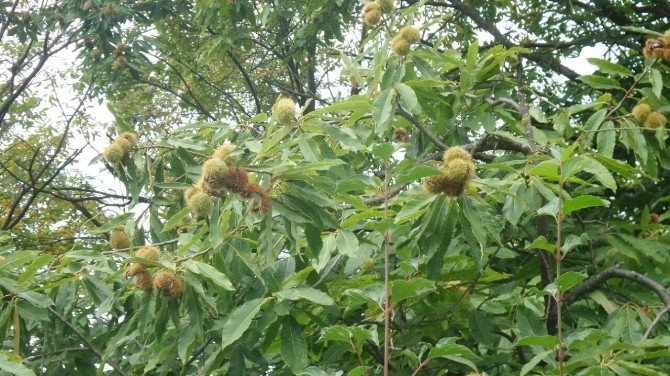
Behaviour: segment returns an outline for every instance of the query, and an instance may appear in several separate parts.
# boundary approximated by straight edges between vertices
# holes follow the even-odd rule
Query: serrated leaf
[[[342,230],[337,234],[336,241],[336,245],[338,252],[349,257],[354,258],[357,256],[359,249],[359,242],[354,233],[350,231],[346,230]]]
[[[566,200],[563,204],[563,214],[566,215],[574,211],[586,208],[592,207],[609,206],[609,201],[600,198],[592,195],[582,195],[576,197],[572,199]]]
[[[598,153],[611,158],[613,154],[616,143],[616,132],[614,129],[614,125],[612,121],[607,121],[602,124],[599,130],[597,137],[597,149]]]
[[[598,67],[601,72],[609,74],[613,74],[623,76],[632,76],[633,72],[628,68],[619,64],[611,62],[610,61],[598,58],[588,58],[587,61],[592,64]]]
[[[283,322],[280,333],[280,340],[282,360],[289,366],[293,373],[297,373],[304,369],[309,363],[307,345],[304,337],[302,333],[302,329],[295,319],[288,315]]]
[[[618,81],[612,78],[595,75],[584,75],[578,77],[579,80],[596,89],[622,89]]]
[[[395,87],[399,94],[399,104],[402,109],[411,114],[417,115],[421,113],[422,110],[418,100],[416,94],[413,89],[409,86],[403,83],[398,83]]]
[[[538,364],[551,354],[554,353],[554,350],[548,350],[546,351],[541,353],[535,356],[523,366],[521,370],[519,376],[523,376],[527,374],[533,370]]]
[[[584,171],[588,172],[595,176],[598,181],[605,187],[610,189],[616,193],[617,188],[617,184],[612,174],[603,164],[596,160],[592,158],[588,157],[585,161]]]
[[[660,72],[656,69],[651,69],[649,73],[649,79],[651,83],[653,92],[656,96],[657,98],[661,98],[661,95],[663,87],[663,80]]]
[[[238,307],[229,314],[223,326],[222,333],[222,341],[220,347],[221,351],[239,339],[249,327],[252,320],[266,302],[268,298],[256,298],[258,299],[251,300]]]
[[[182,264],[188,269],[194,273],[201,275],[207,278],[213,282],[217,285],[229,291],[235,291],[235,289],[231,282],[226,275],[210,265],[199,261],[188,260]]]
[[[305,287],[303,288],[293,288],[279,291],[275,294],[279,300],[289,300],[293,301],[303,299],[322,305],[331,305],[335,304],[331,297],[326,293],[316,289],[309,287]]]
[[[93,228],[88,231],[93,234],[98,234],[108,232],[112,229],[126,224],[129,219],[133,218],[134,213],[130,212],[129,213],[125,213],[121,215],[111,219],[105,224],[99,227]]]
[[[435,167],[428,165],[421,165],[413,168],[408,171],[404,172],[397,177],[395,183],[398,185],[402,185],[420,179],[424,177],[438,174],[443,173]]]
[[[373,117],[376,127],[376,131],[378,135],[384,134],[388,128],[388,124],[395,114],[395,109],[394,98],[396,94],[396,90],[383,90],[373,104]]]

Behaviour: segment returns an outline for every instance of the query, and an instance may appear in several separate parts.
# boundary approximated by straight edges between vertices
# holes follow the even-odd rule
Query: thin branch
[[[112,250],[108,251],[104,251],[101,253],[105,255],[109,254],[112,254],[119,253],[131,250],[132,249],[136,247],[128,247],[130,248],[125,248]],[[159,246],[177,243],[180,239],[173,239],[167,241],[151,244],[151,245],[155,246]]]
[[[33,361],[47,357],[60,354],[66,352],[90,351],[90,349],[86,348],[77,347],[73,347],[71,348],[65,348],[47,352],[37,354],[29,356],[24,359],[27,361]]]
[[[536,152],[537,150],[532,127],[532,119],[530,115],[524,92],[523,71],[523,58],[519,53],[516,67],[517,83],[517,94],[519,107],[519,111],[522,117],[522,123],[524,128],[526,139],[532,151]]]
[[[653,63],[646,67],[643,71],[634,81],[617,105],[608,112],[605,118],[608,119],[622,106],[624,102],[630,95],[639,82],[648,74],[653,66],[658,63],[660,59],[655,59]]]
[[[413,116],[402,109],[398,107],[396,113],[407,120],[415,126],[426,136],[439,148],[443,150],[449,149],[447,148],[449,147],[445,144],[422,123],[417,119],[413,117]]]
[[[666,305],[662,311],[658,314],[645,333],[642,339],[644,342],[644,340],[648,339],[654,329],[660,322],[664,315],[670,312],[670,305]]]
[[[71,323],[56,310],[53,307],[49,306],[46,308],[58,319],[62,322],[68,327],[82,340],[92,353],[96,355],[103,361],[113,368],[118,373],[123,376],[128,376],[128,374],[116,364],[117,363],[109,359],[105,359],[104,355],[101,350],[96,347],[93,343],[89,341],[83,333],[75,326]]]
[[[229,50],[225,52],[231,59],[242,75],[246,84],[247,85],[254,100],[257,112],[260,113],[262,112],[260,100],[259,99],[254,85],[251,79],[242,65],[233,53]]]

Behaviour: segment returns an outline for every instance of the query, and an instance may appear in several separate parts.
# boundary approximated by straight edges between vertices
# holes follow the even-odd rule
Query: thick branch
[[[670,295],[664,287],[652,279],[637,272],[618,268],[620,266],[615,266],[602,271],[598,274],[589,278],[579,286],[573,289],[564,296],[565,305],[569,305],[584,297],[591,292],[596,290],[609,279],[614,278],[620,278],[629,280],[645,286],[652,290],[663,302],[666,306],[670,305]]]

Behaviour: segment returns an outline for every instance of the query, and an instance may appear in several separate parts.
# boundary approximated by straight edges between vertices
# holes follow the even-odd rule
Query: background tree
[[[664,36],[669,8],[660,2],[538,2],[382,1],[366,4],[350,1],[239,1],[74,3],[63,6],[76,29],[61,31],[66,39],[86,38],[78,49],[79,98],[57,129],[16,126],[46,119],[35,103],[40,97],[24,89],[8,107],[7,132],[2,140],[4,246],[0,268],[0,330],[7,334],[0,357],[0,370],[18,374],[182,374],[433,375],[444,374],[668,374],[669,244],[667,234],[667,91],[670,36]],[[124,192],[112,192],[71,168],[81,147],[69,129],[90,119],[80,109],[91,96],[105,97],[116,121],[93,164],[123,184]],[[15,29],[7,55],[49,38],[48,31],[21,38],[18,4],[10,7],[5,21]],[[564,63],[591,45],[603,49],[603,56],[589,59],[594,74],[581,75]],[[81,131],[94,143],[96,126]]]

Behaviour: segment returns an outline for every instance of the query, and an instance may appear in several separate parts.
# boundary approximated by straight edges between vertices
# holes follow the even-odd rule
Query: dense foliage
[[[667,147],[670,79],[670,9],[663,1],[390,1],[317,0],[307,1],[64,1],[35,4],[18,0],[0,3],[0,80],[0,294],[1,372],[20,375],[148,374],[153,375],[269,374],[274,375],[507,375],[511,374],[660,375],[670,374],[670,291],[669,197],[670,153]],[[564,63],[594,45],[604,56],[588,58],[594,74],[580,75]],[[96,98],[106,102],[114,124],[97,124],[88,105]],[[70,90],[75,98],[65,104],[63,92]],[[80,162],[94,148],[94,159]],[[122,191],[106,185],[119,181]],[[62,67],[58,59],[76,63]]]

